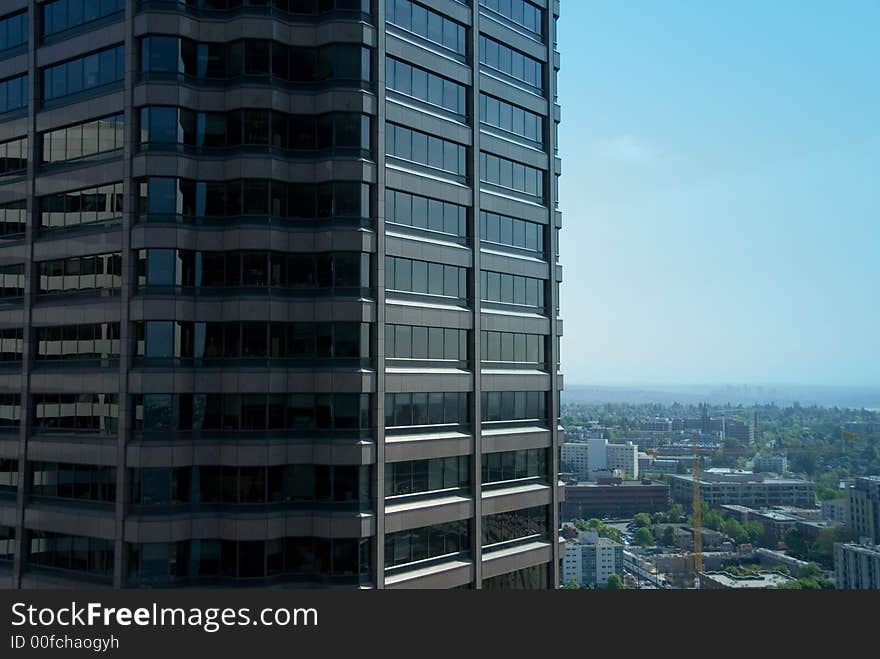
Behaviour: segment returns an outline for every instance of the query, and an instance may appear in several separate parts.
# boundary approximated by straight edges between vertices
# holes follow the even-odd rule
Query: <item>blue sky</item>
[[[562,67],[559,73],[562,237],[563,370],[570,384],[685,383],[776,383],[880,385],[880,37],[880,1],[756,0],[562,0],[558,39]]]

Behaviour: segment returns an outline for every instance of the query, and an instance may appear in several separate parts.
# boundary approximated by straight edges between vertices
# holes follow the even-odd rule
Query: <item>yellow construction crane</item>
[[[694,569],[695,573],[695,580],[697,574],[703,570],[702,553],[702,538],[701,507],[700,484],[700,458],[696,434],[692,435],[693,459],[693,498],[692,502],[693,514]]]

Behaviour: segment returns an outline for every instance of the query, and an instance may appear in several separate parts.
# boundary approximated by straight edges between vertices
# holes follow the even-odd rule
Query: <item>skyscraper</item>
[[[223,585],[394,588],[540,588],[559,584],[559,412],[558,291],[557,126],[555,24],[560,4],[554,0],[139,0],[7,0],[0,9],[0,342],[0,586],[107,586],[118,587]]]

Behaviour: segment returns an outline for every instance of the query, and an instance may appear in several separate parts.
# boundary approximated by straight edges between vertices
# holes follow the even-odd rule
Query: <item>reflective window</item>
[[[535,5],[525,0],[479,0],[479,4],[484,7],[488,8],[529,31],[539,36],[542,34],[541,15],[541,9]]]
[[[124,145],[124,114],[119,114],[42,133],[42,162],[47,163],[63,162],[93,155],[122,149]]]
[[[114,555],[114,542],[110,540],[32,530],[28,530],[27,559],[28,564],[75,571],[98,575],[109,578],[113,577]]]
[[[21,174],[26,172],[28,164],[28,141],[27,137],[17,139],[0,143],[0,176],[16,174]]]
[[[390,123],[386,123],[385,129],[387,154],[428,167],[445,171],[456,175],[463,176],[467,174],[466,154],[468,149],[460,144],[401,126]]]
[[[545,335],[505,332],[488,331],[482,330],[481,335],[481,360],[488,362],[508,362],[543,366],[545,362]]]
[[[394,223],[462,237],[467,237],[466,206],[441,201],[386,188],[385,207],[386,222]]]
[[[26,200],[22,199],[14,201],[0,204],[0,238],[17,236],[21,236],[26,232],[27,218],[27,207]]]
[[[544,171],[504,158],[483,152],[480,152],[480,181],[485,182],[513,190],[543,200],[544,194]]]
[[[39,198],[41,232],[90,224],[100,224],[121,221],[123,210],[123,183],[119,182],[98,187],[61,193]]]
[[[22,109],[27,108],[29,95],[28,80],[28,74],[24,74],[0,81],[0,114]]]
[[[257,579],[319,581],[333,579],[345,582],[371,574],[370,539],[344,538],[333,539],[297,536],[279,538],[266,541],[237,541],[213,539],[186,540],[174,543],[128,544],[128,577],[130,586],[153,586],[186,582],[197,583],[202,582],[211,583],[218,579]]]
[[[486,242],[529,250],[544,254],[544,225],[490,212],[480,211],[480,239]]]
[[[189,250],[157,249],[143,249],[138,252],[138,287],[177,286],[207,288],[278,288],[312,290],[324,289],[369,288],[370,268],[370,254],[359,252],[318,253],[266,252],[256,251],[196,252]]]
[[[386,357],[392,359],[421,359],[466,361],[468,357],[467,336],[467,330],[436,327],[426,327],[403,325],[387,325],[385,333],[386,341]]]
[[[469,524],[467,520],[465,520],[385,534],[385,568],[408,564],[429,559],[455,555],[461,552],[469,552],[470,548]]]
[[[12,327],[0,329],[0,362],[14,362],[21,361],[23,357],[23,328],[19,327]]]
[[[39,462],[29,462],[30,493],[35,496],[102,502],[116,502],[116,467],[65,463]]]
[[[442,108],[464,117],[467,113],[466,108],[466,87],[462,85],[410,64],[390,57],[386,57],[386,84],[387,88]]]
[[[543,143],[543,118],[539,115],[491,96],[481,93],[479,103],[480,122],[524,138],[537,143]]]
[[[139,431],[164,433],[170,430],[217,431],[258,431],[275,430],[282,431],[347,430],[370,429],[371,422],[370,396],[365,394],[196,394],[147,394],[134,396],[135,418],[134,428]]]
[[[356,503],[364,504],[369,501],[370,467],[366,465],[336,466],[305,464],[242,467],[232,466],[199,466],[172,468],[147,468],[130,470],[131,503],[141,506],[220,504],[290,504],[314,502],[348,504]]]
[[[24,270],[24,264],[0,265],[0,298],[21,298],[24,293],[24,281],[25,277]]]
[[[44,294],[68,291],[108,289],[119,289],[121,285],[121,254],[111,253],[39,262],[38,266],[39,276],[39,294]]]
[[[547,448],[489,453],[482,453],[482,483],[487,484],[526,479],[540,479],[547,482],[548,478]]]
[[[484,390],[481,394],[481,414],[483,422],[535,420],[545,422],[547,414],[546,407],[546,393],[541,391],[496,391],[488,392]]]
[[[514,541],[533,540],[542,540],[547,537],[549,521],[547,506],[538,506],[536,507],[483,516],[482,546],[485,548],[490,546]]]
[[[19,481],[18,462],[18,458],[4,458],[0,460],[0,493],[5,494],[16,493]],[[0,559],[2,559],[3,552],[0,550]],[[2,544],[2,535],[0,535],[0,544]]]
[[[0,394],[0,428],[11,428],[20,426],[21,412],[20,394]]]
[[[404,29],[460,55],[465,55],[466,51],[464,26],[424,6],[409,0],[386,0],[386,21]]]
[[[14,49],[27,43],[28,39],[27,10],[16,13],[0,17],[0,57],[4,51]]]
[[[543,308],[545,304],[544,288],[545,280],[483,270],[481,274],[481,300],[484,301],[527,306],[532,307]]]
[[[10,526],[0,525],[0,562],[6,561],[10,562],[14,560],[15,554],[15,526]],[[15,462],[17,467],[17,460],[13,461],[11,460],[8,462]]]
[[[386,428],[447,424],[465,425],[470,422],[470,411],[468,403],[469,394],[465,392],[433,392],[429,393],[404,393],[386,394],[385,400]]]
[[[422,261],[418,261],[397,257],[386,257],[386,289],[390,291],[409,292],[426,295],[434,295],[462,299],[467,299],[467,268]]]
[[[501,72],[538,90],[543,90],[542,63],[535,59],[488,37],[480,35],[479,48],[479,59],[480,63]]]
[[[42,29],[43,36],[49,36],[124,11],[125,0],[56,0],[45,3],[42,7],[43,14]]]
[[[204,181],[159,177],[151,177],[138,183],[139,196],[138,213],[149,221],[161,220],[164,215],[181,216],[185,218],[204,218],[211,221],[248,216],[270,217],[294,221],[349,217],[354,218],[370,218],[370,184],[353,181],[335,181],[331,183],[311,184],[262,179],[249,179],[225,181]]]
[[[36,360],[81,360],[119,358],[120,350],[120,323],[97,323],[95,324],[67,325],[34,328],[37,344]]]
[[[385,463],[385,496],[390,497],[469,487],[470,483],[469,465],[471,457],[465,455],[442,458]]]
[[[34,432],[68,432],[106,434],[111,434],[117,432],[119,411],[117,395],[106,393],[81,393],[77,394],[33,394],[33,416],[32,421]]]
[[[43,68],[43,99],[48,100],[55,99],[123,81],[124,77],[124,45],[118,45],[49,67]]]
[[[198,80],[225,80],[261,76],[294,84],[331,82],[335,84],[359,86],[371,78],[371,49],[355,44],[334,44],[318,47],[297,47],[274,41],[250,39],[224,43],[201,43],[185,38],[166,36],[147,36],[140,39],[140,71],[147,78],[175,78],[179,75]]]

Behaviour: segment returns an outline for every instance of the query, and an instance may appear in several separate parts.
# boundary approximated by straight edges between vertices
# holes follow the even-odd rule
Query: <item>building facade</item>
[[[856,477],[852,487],[847,490],[849,504],[850,522],[853,538],[865,544],[880,545],[880,476]]]
[[[702,472],[700,482],[701,499],[711,506],[738,505],[753,508],[766,508],[776,506],[792,506],[806,508],[815,508],[815,494],[813,482],[796,479],[770,478],[749,472],[711,473]],[[687,506],[693,501],[693,475],[670,474],[667,478],[670,485],[671,494],[674,500]]]
[[[619,469],[625,478],[635,479],[639,478],[639,469],[638,446],[629,441],[623,444],[608,444],[606,448],[606,458],[607,468],[613,471]]]
[[[787,456],[783,455],[772,455],[764,454],[755,456],[753,463],[753,471],[757,473],[766,473],[785,474],[788,470]]]
[[[625,481],[618,484],[595,484],[591,483],[566,486],[562,510],[563,520],[584,519],[609,517],[616,518],[630,517],[640,512],[654,513],[668,510],[670,501],[668,484],[655,482]]]
[[[585,442],[566,442],[562,444],[561,455],[561,460],[566,470],[569,470],[576,475],[578,481],[586,481],[590,479],[589,456],[589,445]]]
[[[880,546],[874,545],[864,545],[852,543],[835,543],[834,550],[835,583],[836,589],[880,589]]]
[[[572,539],[566,543],[563,561],[563,583],[575,582],[582,588],[591,586],[604,587],[609,577],[613,574],[623,575],[623,545],[603,537],[599,537],[597,532],[579,532],[577,539]]]
[[[559,317],[557,102],[556,0],[101,0],[4,0],[0,13],[0,271],[3,277],[0,319],[0,584],[13,587],[100,585],[114,587],[219,585],[380,588],[555,587],[559,582]]]

